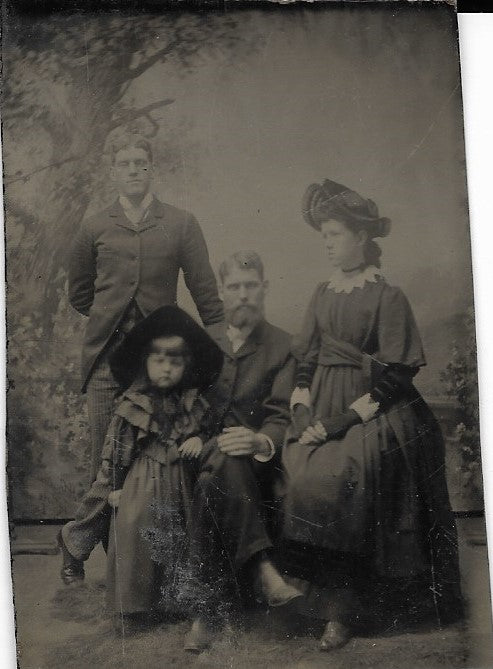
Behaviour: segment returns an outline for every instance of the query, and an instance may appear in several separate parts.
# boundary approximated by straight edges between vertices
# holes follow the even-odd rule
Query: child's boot
[[[57,539],[62,555],[62,567],[60,573],[63,582],[67,585],[82,582],[85,576],[84,567],[84,563],[70,554],[63,540],[61,529],[58,534]]]

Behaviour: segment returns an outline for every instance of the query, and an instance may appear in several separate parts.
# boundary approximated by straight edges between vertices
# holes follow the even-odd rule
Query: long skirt
[[[424,582],[436,608],[444,614],[446,609],[455,604],[460,608],[460,593],[456,529],[448,498],[445,476],[444,449],[439,427],[423,400],[417,395],[411,401],[401,402],[390,411],[364,424],[353,426],[342,439],[329,441],[319,446],[307,446],[290,439],[290,430],[283,453],[283,463],[286,476],[283,503],[282,541],[298,546],[312,547],[320,554],[336,556],[348,565],[365,565],[372,576],[396,582],[402,580]]]
[[[110,530],[107,563],[107,590],[108,604],[119,614],[159,611],[184,613],[185,600],[181,592],[182,584],[186,583],[187,555],[187,537],[194,478],[194,464],[180,459],[168,460],[165,464],[143,454],[133,464],[124,482],[118,508],[113,514]]]

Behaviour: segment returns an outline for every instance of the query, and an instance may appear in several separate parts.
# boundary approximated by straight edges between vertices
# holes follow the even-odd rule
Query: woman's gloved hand
[[[303,445],[319,445],[323,443],[327,440],[327,433],[321,421],[317,421],[316,423],[307,427],[303,432],[299,439],[299,443]]]
[[[406,395],[412,388],[412,382],[416,369],[397,364],[387,365],[387,367],[375,384],[370,393],[373,400],[379,403],[381,409],[385,410],[394,403]]]
[[[348,412],[334,417],[320,419],[306,429],[299,439],[299,443],[305,445],[321,444],[334,439],[341,439],[351,427],[361,422],[361,418],[355,410],[349,410]]]

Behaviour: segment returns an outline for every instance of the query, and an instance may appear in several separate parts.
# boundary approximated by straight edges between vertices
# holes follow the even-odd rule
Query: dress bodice
[[[334,339],[351,345],[361,352],[373,356],[382,362],[392,362],[417,367],[425,364],[421,341],[409,303],[400,289],[389,285],[382,277],[374,281],[366,281],[362,287],[355,287],[349,292],[335,292],[327,282],[319,284],[308,307],[301,333],[294,340],[293,351],[298,360],[320,362],[319,355],[321,351],[329,352]]]

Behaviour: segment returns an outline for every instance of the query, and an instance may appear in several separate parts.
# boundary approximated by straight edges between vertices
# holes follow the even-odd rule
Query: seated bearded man
[[[199,457],[199,474],[195,488],[190,533],[190,556],[193,576],[190,589],[196,589],[199,613],[186,640],[185,649],[199,651],[208,646],[214,631],[222,626],[217,612],[227,610],[237,597],[238,576],[245,571],[253,581],[256,591],[269,606],[284,606],[302,595],[297,589],[285,583],[271,560],[273,545],[266,526],[262,491],[271,487],[286,428],[290,420],[289,403],[295,372],[295,362],[290,353],[291,338],[286,332],[270,324],[264,317],[265,297],[268,287],[260,257],[255,252],[239,252],[224,260],[219,271],[219,294],[224,304],[225,322],[210,326],[207,331],[224,352],[224,365],[218,380],[207,395],[207,399],[218,415],[218,436],[208,442]]]

